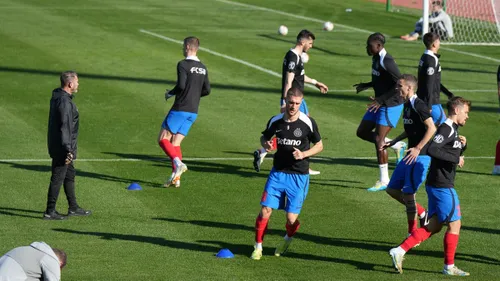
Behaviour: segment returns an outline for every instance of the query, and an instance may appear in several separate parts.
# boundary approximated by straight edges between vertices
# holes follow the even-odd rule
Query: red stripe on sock
[[[430,237],[432,233],[424,226],[424,227],[419,228],[411,233],[411,237],[410,235],[400,246],[403,250],[408,251],[416,245],[424,241]]]
[[[444,238],[444,262],[447,266],[448,265],[454,264],[454,259],[459,238],[459,235],[446,232]]]
[[[296,220],[293,225],[286,223],[286,228],[287,236],[289,237],[293,237],[298,230],[300,226],[300,224],[299,220]]]
[[[259,215],[256,219],[255,228],[255,239],[256,243],[262,243],[264,238],[265,232],[267,229],[269,218],[263,218]]]
[[[425,208],[420,205],[421,204],[416,203],[417,209],[417,213],[419,216],[423,213],[425,212]]]

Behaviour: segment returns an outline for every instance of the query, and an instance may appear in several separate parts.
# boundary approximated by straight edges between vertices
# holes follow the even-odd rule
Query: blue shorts
[[[447,223],[459,220],[461,219],[460,203],[456,192],[454,188],[438,188],[426,185],[426,189],[428,197],[428,217],[431,217],[436,214],[440,223]]]
[[[283,209],[288,213],[300,214],[301,209],[307,195],[309,187],[309,174],[294,174],[277,171],[273,167],[270,173],[264,189],[260,205],[274,209]]]
[[[179,111],[173,111],[171,110],[165,118],[162,124],[162,128],[168,130],[174,134],[182,134],[186,137],[191,127],[197,118],[197,114],[195,113]]]
[[[447,117],[445,113],[441,104],[435,104],[433,105],[432,106],[432,110],[431,115],[434,123],[438,125],[441,125],[445,121]]]
[[[375,112],[366,111],[365,116],[364,114],[363,120],[374,122],[376,124],[393,128],[395,128],[401,116],[404,107],[404,104],[399,105],[390,107],[382,106]]]
[[[420,185],[425,181],[427,174],[431,161],[431,157],[426,155],[419,155],[414,163],[407,165],[404,161],[400,161],[393,173],[387,188],[396,189],[408,194],[415,194],[418,190]]]
[[[302,102],[300,107],[299,110],[303,113],[307,115],[309,115],[309,111],[305,99],[302,99]],[[283,99],[281,99],[280,107],[281,106],[284,104],[285,104],[285,100]]]

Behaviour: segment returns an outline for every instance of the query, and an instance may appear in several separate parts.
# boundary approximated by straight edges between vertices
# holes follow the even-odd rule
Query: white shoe
[[[187,166],[183,163],[181,161],[179,165],[176,165],[174,172],[174,176],[172,180],[172,182],[175,186],[180,179],[182,174],[188,170]]]
[[[404,259],[404,253],[400,253],[402,252],[398,251],[398,248],[392,248],[389,252],[390,257],[391,255],[393,265],[396,270],[397,271],[401,274],[403,273],[402,264],[402,263]]]
[[[261,154],[260,149],[258,149],[253,152],[254,157],[253,163],[254,169],[258,172],[260,172],[260,169],[261,165],[263,162],[267,153],[262,153]]]
[[[470,273],[464,271],[460,269],[455,266],[451,267],[453,268],[447,269],[443,269],[443,273],[444,275],[459,276],[470,276]]]
[[[312,175],[318,175],[322,172],[315,170],[309,169],[309,174]]]
[[[173,186],[173,181],[172,183],[175,174],[173,171],[171,175],[169,178],[163,185],[164,188],[169,188],[172,184]]]

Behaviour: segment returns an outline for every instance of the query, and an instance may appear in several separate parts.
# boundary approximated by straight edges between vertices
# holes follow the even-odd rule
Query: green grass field
[[[395,37],[412,29],[416,17],[398,13],[385,13],[385,5],[364,1],[285,1],[245,0],[250,4],[299,15],[302,19],[275,12],[213,0],[171,1],[90,0],[72,3],[59,0],[3,0],[0,4],[0,84],[0,177],[2,181],[0,200],[0,255],[14,247],[41,240],[68,252],[68,264],[62,274],[63,280],[443,280],[442,232],[407,254],[402,277],[394,273],[387,251],[406,237],[406,216],[404,208],[382,192],[365,192],[379,178],[373,145],[356,138],[355,133],[371,92],[354,95],[351,85],[371,79],[370,60],[364,49],[368,31],[379,31]],[[189,172],[184,175],[181,189],[159,189],[170,173],[169,163],[155,141],[161,124],[173,101],[165,103],[163,93],[175,85],[176,63],[182,58],[181,45],[150,34],[180,40],[189,35],[199,36],[203,48],[280,73],[283,56],[293,45],[296,32],[306,27],[318,35],[306,69],[307,75],[327,84],[331,91],[325,95],[306,87],[306,97],[311,113],[319,125],[325,148],[312,165],[323,173],[311,178],[310,191],[301,215],[302,226],[287,255],[279,258],[273,256],[274,249],[284,234],[285,219],[282,212],[274,212],[264,244],[264,258],[259,262],[248,259],[253,247],[255,217],[260,209],[259,201],[272,161],[267,159],[260,174],[253,171],[250,154],[259,144],[260,133],[270,117],[278,112],[280,78],[227,58],[203,51],[198,55],[208,68],[212,85],[212,94],[202,100],[198,119],[182,146]],[[497,280],[500,273],[500,208],[500,178],[491,175],[495,145],[499,136],[495,72],[500,61],[500,54],[497,47],[454,47],[442,50],[443,84],[453,91],[472,100],[470,119],[461,131],[468,139],[466,166],[458,172],[456,184],[461,201],[463,227],[455,263],[472,274],[469,280]],[[75,99],[80,111],[79,160],[77,164],[77,195],[80,205],[95,212],[91,217],[52,222],[42,220],[50,174],[46,137],[49,102],[52,89],[57,87],[59,73],[70,68],[80,73],[80,90]],[[396,59],[402,72],[414,73],[424,45],[389,38],[386,48]],[[223,260],[213,257],[221,248],[229,248],[235,255],[234,259]],[[333,32],[323,32],[321,20],[329,20],[337,24]],[[277,36],[276,31],[282,23],[289,27],[288,37]],[[66,214],[66,200],[62,190],[57,210]],[[131,182],[140,182],[144,191],[126,191]],[[421,189],[417,199],[426,206],[426,193]],[[390,134],[395,137],[403,129],[401,125]],[[391,171],[395,157],[391,154]]]

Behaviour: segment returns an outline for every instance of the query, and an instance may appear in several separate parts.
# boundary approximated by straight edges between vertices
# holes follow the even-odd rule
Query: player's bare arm
[[[294,151],[293,154],[295,159],[297,160],[301,160],[305,158],[311,157],[319,153],[323,150],[323,146],[322,141],[321,139],[320,141],[314,144],[314,146],[309,149],[305,151],[301,151],[298,149],[294,147]]]
[[[304,75],[304,82],[309,83],[315,86],[319,89],[321,93],[326,94],[328,91],[328,87],[323,83],[311,78],[306,75]]]

